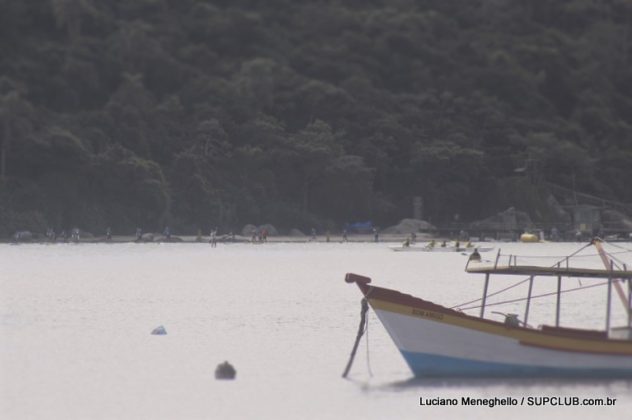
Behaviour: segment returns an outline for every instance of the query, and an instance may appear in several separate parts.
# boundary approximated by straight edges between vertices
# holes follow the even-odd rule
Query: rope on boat
[[[521,259],[552,259],[564,261],[566,258],[566,256],[539,255],[538,255],[515,255]],[[576,255],[572,258],[587,258],[591,257],[594,258],[600,255],[597,253],[592,253],[590,254]],[[613,256],[611,255],[625,254],[632,253],[632,250],[623,250],[609,253],[607,254]],[[506,256],[510,254],[501,254],[501,256]],[[612,245],[610,242],[608,245]]]
[[[632,252],[632,250],[622,246],[615,244],[617,243],[608,242],[602,239],[600,240],[605,243],[606,243],[610,246],[621,249],[623,251],[617,252],[617,254],[621,253],[625,253]]]
[[[361,339],[364,333],[367,329],[366,326],[367,314],[369,307],[368,300],[364,297],[361,302],[361,317],[359,326],[355,342],[351,352],[349,360],[342,376],[343,378],[347,377],[353,363],[358,346]]]
[[[625,261],[613,256],[616,254],[628,253],[632,253],[632,250],[630,250],[624,247],[602,240],[600,240],[604,243],[609,245],[610,246],[624,250],[624,251],[615,252],[609,253],[607,253],[608,257],[609,257],[615,262],[615,266],[619,269],[621,269],[621,266],[617,264],[626,265]]]
[[[527,278],[525,279],[520,281],[514,284],[487,295],[487,298],[497,295],[518,286],[524,283],[530,279],[531,278]],[[462,306],[471,304],[482,300],[482,298],[478,298],[473,300],[450,307],[450,309],[454,309],[465,310],[470,308],[462,308]],[[485,306],[489,306],[489,303],[488,305]],[[479,307],[480,309],[480,306],[476,306]]]
[[[560,294],[589,288],[607,285],[609,283],[605,282],[604,283],[600,283],[569,289],[560,291]],[[492,303],[486,303],[486,307],[512,303],[523,301],[527,300],[529,298],[518,298],[514,299],[498,302]],[[558,291],[552,292],[531,296],[531,300],[532,299],[554,295],[556,295]],[[481,307],[483,305],[473,306],[459,309],[463,310],[476,309]]]
[[[528,281],[529,281],[530,277],[528,277],[514,284],[487,295],[486,298],[488,298],[499,294],[518,286]],[[554,267],[579,253],[593,244],[591,242],[576,251],[568,256],[563,257],[550,267]],[[474,308],[480,308],[480,306],[464,308],[460,308],[463,306],[478,302],[482,300],[482,298],[478,298],[473,300],[450,307],[450,309],[457,309],[464,310]]]
[[[369,317],[370,313],[368,311],[367,313],[365,331],[366,351],[366,355],[367,369],[370,377],[373,377],[370,361],[369,337]]]

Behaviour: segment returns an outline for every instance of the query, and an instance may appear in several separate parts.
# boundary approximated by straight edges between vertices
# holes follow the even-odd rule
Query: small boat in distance
[[[390,249],[396,252],[446,252],[473,253],[475,250],[480,253],[492,251],[495,247],[479,247],[468,243],[466,246],[462,246],[457,243],[454,245],[449,246],[446,244],[438,245],[433,241],[422,246],[418,246],[411,244],[407,244],[405,243],[399,246],[390,247]]]
[[[600,239],[592,241],[607,268],[603,269],[585,268],[572,268],[567,263],[549,267],[517,265],[515,256],[510,256],[508,265],[500,265],[500,250],[493,265],[475,265],[468,262],[466,272],[486,276],[478,317],[393,290],[372,285],[370,278],[350,273],[346,275],[345,282],[356,284],[388,332],[415,376],[426,377],[632,377],[632,272],[624,265],[620,266],[603,250]],[[604,331],[560,327],[560,301],[562,278],[602,279],[602,285],[608,288]],[[491,275],[512,275],[527,276],[528,287],[523,320],[515,314],[506,314],[504,323],[484,318]],[[538,296],[531,296],[535,277],[551,277],[557,279],[557,299],[555,324],[535,328],[528,325],[530,301]],[[612,288],[618,291],[628,316],[627,326],[610,328]],[[582,287],[594,287],[594,283]],[[627,293],[621,285],[626,285]]]

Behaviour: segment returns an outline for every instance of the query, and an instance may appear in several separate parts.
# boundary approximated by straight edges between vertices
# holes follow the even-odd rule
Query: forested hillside
[[[412,196],[424,197],[424,218],[438,224],[460,214],[462,220],[474,220],[512,205],[529,212],[535,220],[551,217],[544,203],[549,182],[623,202],[632,202],[632,0],[391,0],[309,1],[287,0],[0,0],[0,235],[19,228],[43,231],[46,227],[130,231],[137,226],[156,230],[167,224],[182,232],[217,226],[228,228],[248,223],[272,223],[282,228],[317,226],[335,228],[348,221],[369,220],[385,225],[412,214]]]

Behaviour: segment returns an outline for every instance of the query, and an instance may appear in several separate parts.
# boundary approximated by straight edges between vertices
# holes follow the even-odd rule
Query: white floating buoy
[[[151,334],[154,335],[166,335],[167,333],[165,328],[163,328],[165,327],[161,325],[152,330]]]
[[[221,380],[230,380],[235,379],[236,371],[234,367],[227,361],[218,365],[215,371],[215,378]]]

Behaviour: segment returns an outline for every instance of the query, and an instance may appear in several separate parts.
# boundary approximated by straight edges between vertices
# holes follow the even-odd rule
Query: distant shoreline
[[[113,235],[109,241],[105,236],[87,237],[81,238],[76,242],[70,239],[64,240],[49,241],[47,238],[36,238],[16,242],[9,238],[3,238],[0,243],[39,244],[90,243],[108,243],[113,244],[136,243],[142,244],[145,243],[190,243],[210,244],[210,236],[203,236],[198,240],[197,235],[173,235],[168,239],[162,235],[154,235],[153,239],[149,240],[141,240],[137,241],[135,236],[131,235]],[[285,235],[269,236],[266,241],[252,241],[252,238],[239,235],[235,235],[234,238],[223,236],[218,237],[217,244],[227,244],[250,243],[254,244],[277,243],[341,243],[346,242],[355,243],[362,243],[375,242],[374,234],[356,234],[348,235],[347,240],[344,242],[342,235],[337,234],[335,235],[329,235],[329,239],[324,235],[316,235],[315,240],[310,236],[289,236]],[[410,238],[410,234],[380,234],[377,242],[392,243],[401,243]],[[417,234],[417,242],[427,242],[433,239],[438,240],[445,240],[442,238],[437,238],[424,234]],[[451,239],[445,238],[446,241]]]

